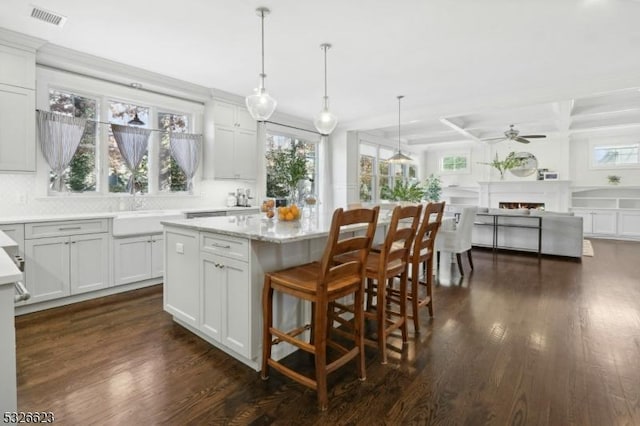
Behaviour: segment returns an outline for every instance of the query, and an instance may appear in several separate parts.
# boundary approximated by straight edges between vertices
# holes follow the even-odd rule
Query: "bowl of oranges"
[[[296,221],[300,219],[302,212],[300,208],[295,204],[291,204],[293,205],[287,206],[278,207],[277,212],[278,212],[277,216],[279,221]]]

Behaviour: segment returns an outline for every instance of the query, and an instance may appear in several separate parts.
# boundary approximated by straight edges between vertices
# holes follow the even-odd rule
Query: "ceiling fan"
[[[486,142],[493,143],[503,140],[513,140],[518,142],[527,144],[531,142],[527,139],[536,138],[545,138],[547,135],[527,135],[519,136],[520,131],[515,128],[513,124],[511,124],[509,129],[504,132],[504,137],[491,138],[485,139],[481,139]]]

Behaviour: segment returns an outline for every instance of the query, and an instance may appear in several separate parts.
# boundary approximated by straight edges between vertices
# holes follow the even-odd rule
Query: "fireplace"
[[[535,209],[544,210],[546,204],[542,202],[499,202],[499,208],[510,209]]]

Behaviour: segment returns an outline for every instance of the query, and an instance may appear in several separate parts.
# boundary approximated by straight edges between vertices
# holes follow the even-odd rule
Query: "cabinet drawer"
[[[247,262],[249,255],[249,240],[224,235],[207,233],[201,233],[200,239],[201,249],[204,252],[215,254],[222,256]]]
[[[29,239],[45,237],[73,235],[83,234],[108,232],[108,219],[104,218],[100,219],[83,220],[71,221],[42,222],[34,223],[29,223],[25,225],[25,239]]]

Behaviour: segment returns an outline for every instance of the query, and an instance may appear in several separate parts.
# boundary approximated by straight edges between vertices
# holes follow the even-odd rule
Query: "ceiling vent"
[[[64,16],[51,11],[46,10],[37,6],[32,6],[31,17],[47,23],[52,24],[56,26],[61,27],[66,23],[67,18]]]

